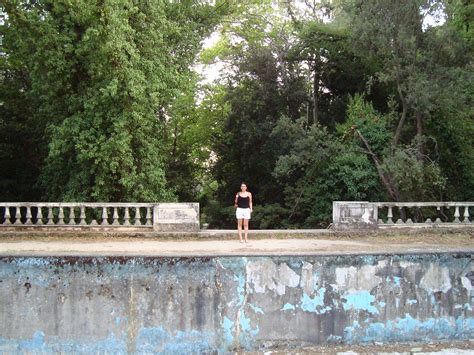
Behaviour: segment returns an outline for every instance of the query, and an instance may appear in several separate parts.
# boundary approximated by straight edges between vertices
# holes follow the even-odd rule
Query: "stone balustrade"
[[[142,230],[150,229],[156,231],[197,231],[199,227],[199,203],[78,203],[56,202],[2,202],[0,206],[0,227],[32,227],[39,228],[43,227],[64,228],[88,228],[111,229],[124,228],[129,229],[138,228]]]
[[[396,202],[392,203],[385,202],[381,203],[376,203],[379,217],[378,222],[379,226],[389,225],[402,225],[406,226],[412,224],[438,225],[441,224],[445,225],[454,224],[468,224],[472,223],[470,208],[474,211],[474,202]]]
[[[376,202],[354,201],[335,201],[333,204],[333,224],[336,229],[357,228],[389,228],[418,226],[423,227],[452,227],[473,226],[472,213],[474,210],[474,202]]]

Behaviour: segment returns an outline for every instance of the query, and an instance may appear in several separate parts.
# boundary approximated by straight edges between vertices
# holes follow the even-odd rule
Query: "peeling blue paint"
[[[332,309],[328,306],[324,307],[325,303],[324,302],[324,296],[327,288],[322,287],[318,290],[318,294],[313,297],[314,298],[309,297],[306,293],[303,293],[301,300],[301,308],[303,311],[316,313],[321,314],[326,313],[324,312],[328,311]]]
[[[294,310],[296,309],[295,305],[287,303],[280,309],[283,311],[290,310]]]
[[[224,337],[227,344],[232,344],[234,340],[234,338],[232,334],[232,331],[234,324],[230,319],[225,316],[223,318],[223,325]]]
[[[334,343],[338,344],[342,342],[343,338],[342,336],[336,335],[331,335],[327,338],[327,342],[331,344],[335,344]]]
[[[237,306],[241,306],[244,304],[245,296],[245,285],[246,281],[245,276],[244,274],[241,274],[234,276],[234,280],[238,282],[237,290],[238,300]]]
[[[257,326],[254,328],[253,329],[250,323],[251,322],[250,318],[246,317],[244,312],[243,311],[240,313],[239,322],[240,326],[242,331],[251,334],[252,336],[256,336],[259,332],[259,327]]]
[[[18,324],[0,324],[0,349],[12,352],[95,352],[126,353],[130,351],[171,353],[228,352],[236,349],[259,350],[261,345],[285,341],[285,327],[273,327],[274,323],[292,326],[292,340],[318,339],[318,343],[333,342],[358,343],[362,342],[425,341],[444,339],[474,339],[474,318],[469,290],[463,287],[461,277],[465,274],[472,255],[466,254],[406,255],[384,256],[274,256],[195,258],[89,258],[85,261],[80,258],[0,258],[0,307],[8,313],[4,318]],[[312,269],[313,280],[287,289],[285,294],[276,294],[271,288],[257,295],[246,285],[250,262],[262,261],[289,266],[301,279],[303,264]],[[81,322],[58,335],[50,330],[63,326],[65,312],[84,306],[84,299],[89,313],[81,314]],[[425,284],[416,284],[409,274],[422,279],[432,265],[441,266],[449,276],[452,286],[438,282],[436,276],[425,277]],[[350,276],[357,276],[357,282],[351,277],[341,281],[336,278],[338,268],[350,269]],[[278,273],[263,276],[268,284],[282,284]],[[23,338],[12,332],[19,327],[31,337]],[[11,314],[9,300],[12,294],[15,300],[10,306],[21,309]],[[322,322],[335,322],[323,327],[308,327],[307,324],[326,324]],[[360,274],[362,269],[376,276],[372,278]],[[429,289],[447,291],[442,294],[433,294]],[[338,317],[328,317],[328,311],[336,313]],[[37,324],[44,324],[48,327],[40,328]],[[74,327],[80,327],[76,334]]]
[[[474,319],[472,318],[467,318],[467,319],[461,316],[456,319],[456,331],[458,334],[462,334],[466,331],[469,331],[470,329],[474,329]]]
[[[344,297],[346,300],[343,304],[344,310],[354,309],[355,310],[365,310],[371,313],[378,314],[379,310],[371,304],[375,302],[375,297],[367,291],[359,291],[344,295]]]
[[[367,336],[365,338],[364,336],[364,341],[370,341],[370,339],[372,339],[377,338],[380,334],[384,334],[385,332],[385,325],[382,323],[371,323],[368,327],[366,332]]]
[[[244,348],[248,350],[252,349],[255,341],[255,337],[259,334],[259,328],[258,324],[255,328],[252,328],[250,318],[246,317],[244,312],[241,310],[239,317],[239,324],[241,331],[239,338],[240,343]]]
[[[387,276],[386,278],[386,282],[389,283],[393,282],[396,286],[400,286],[401,280],[401,278],[396,276]]]
[[[394,321],[388,321],[385,323],[371,323],[368,327],[364,329],[357,324],[345,328],[344,335],[344,339],[350,344],[358,341],[362,342],[385,341],[405,341],[454,338],[458,339],[467,338],[474,333],[474,318],[469,318],[459,317],[455,319],[451,317],[445,318],[431,318],[424,320],[419,320],[412,317],[407,313],[404,318],[398,318]]]
[[[193,331],[178,331],[174,334],[167,331],[162,327],[153,327],[140,329],[136,342],[136,351],[139,353],[149,353],[158,352],[178,354],[188,354],[192,352],[201,353],[201,352],[210,351],[212,348],[210,344],[212,343],[213,334],[208,332]]]
[[[263,309],[259,307],[249,303],[249,305],[255,313],[264,314],[264,313]]]
[[[127,347],[125,342],[112,334],[107,338],[93,341],[93,342],[85,340],[69,340],[59,339],[56,337],[46,337],[44,331],[36,331],[31,339],[22,340],[18,341],[13,339],[0,338],[0,349],[12,349],[8,352],[22,353],[26,352],[30,353],[56,353],[60,352],[67,353],[75,352],[86,353],[93,353],[104,352],[120,354],[127,354]]]
[[[357,321],[353,321],[352,326],[348,326],[344,328],[344,332],[343,337],[344,341],[348,343],[348,344],[352,344],[354,339],[354,332],[361,327]]]
[[[45,334],[41,331],[36,331],[34,335],[33,334],[33,339],[29,340],[20,341],[20,342],[19,346],[21,350],[32,351],[37,351],[41,349],[45,349]]]
[[[17,257],[19,258],[15,258],[15,264],[19,266],[20,267],[43,267],[51,265],[51,261],[55,262],[54,258],[48,259],[49,258],[28,257]]]

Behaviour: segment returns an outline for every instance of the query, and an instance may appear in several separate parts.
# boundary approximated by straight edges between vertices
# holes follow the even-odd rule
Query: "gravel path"
[[[439,232],[425,231],[421,233],[375,233],[371,234],[299,233],[290,232],[277,234],[271,232],[250,234],[249,243],[240,243],[236,234],[230,231],[215,231],[210,236],[209,232],[203,237],[196,235],[187,235],[125,234],[97,233],[90,232],[48,233],[29,232],[15,233],[0,233],[0,256],[61,256],[66,255],[83,256],[194,256],[289,255],[324,255],[426,253],[455,252],[474,252],[474,235],[473,231],[453,232]]]

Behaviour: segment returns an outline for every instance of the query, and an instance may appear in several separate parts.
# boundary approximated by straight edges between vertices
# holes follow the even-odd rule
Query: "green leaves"
[[[242,180],[247,181],[255,199],[254,225],[262,228],[327,226],[333,200],[382,200],[473,199],[474,185],[472,103],[473,86],[471,6],[457,0],[371,1],[356,0],[309,2],[296,6],[293,2],[255,1],[158,1],[106,0],[101,2],[58,0],[7,0],[2,2],[0,74],[0,163],[0,185],[5,199],[132,201],[201,200],[205,219],[215,227],[231,227],[234,223],[232,199]],[[219,83],[203,85],[192,69],[198,59],[202,65],[225,61],[225,70]],[[213,47],[200,51],[206,37],[214,31],[221,37]],[[435,26],[427,25],[426,14],[439,15],[447,22]]]
[[[41,184],[45,192],[44,198],[59,200],[66,198],[71,200],[158,201],[173,199],[172,188],[167,185],[164,171],[166,158],[166,115],[175,98],[186,89],[191,72],[190,68],[199,50],[202,36],[208,34],[224,12],[207,4],[197,5],[185,2],[138,2],[130,0],[109,0],[97,4],[86,1],[73,2],[62,0],[51,2],[46,0],[35,3],[28,8],[25,2],[8,1],[5,7],[7,32],[2,43],[7,54],[5,60],[8,73],[24,71],[29,81],[23,104],[31,107],[29,120],[36,122],[48,133],[42,144],[48,147],[41,159]]]
[[[390,148],[390,144],[393,134],[391,127],[393,123],[393,116],[389,114],[384,115],[376,111],[371,103],[365,100],[364,95],[356,95],[350,98],[347,108],[346,115],[347,113],[346,122],[337,126],[337,131],[345,138],[351,136],[358,144],[361,148],[365,148],[363,144],[355,134],[356,129],[366,138],[370,145],[372,150],[377,154],[382,155]]]

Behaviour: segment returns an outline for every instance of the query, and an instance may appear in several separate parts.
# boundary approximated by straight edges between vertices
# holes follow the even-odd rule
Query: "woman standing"
[[[242,224],[245,232],[245,243],[249,242],[248,241],[248,226],[251,214],[253,208],[252,201],[252,194],[247,191],[247,186],[244,182],[241,185],[241,191],[236,194],[235,199],[234,207],[236,207],[236,212],[237,224],[240,242],[243,243],[242,236]]]

